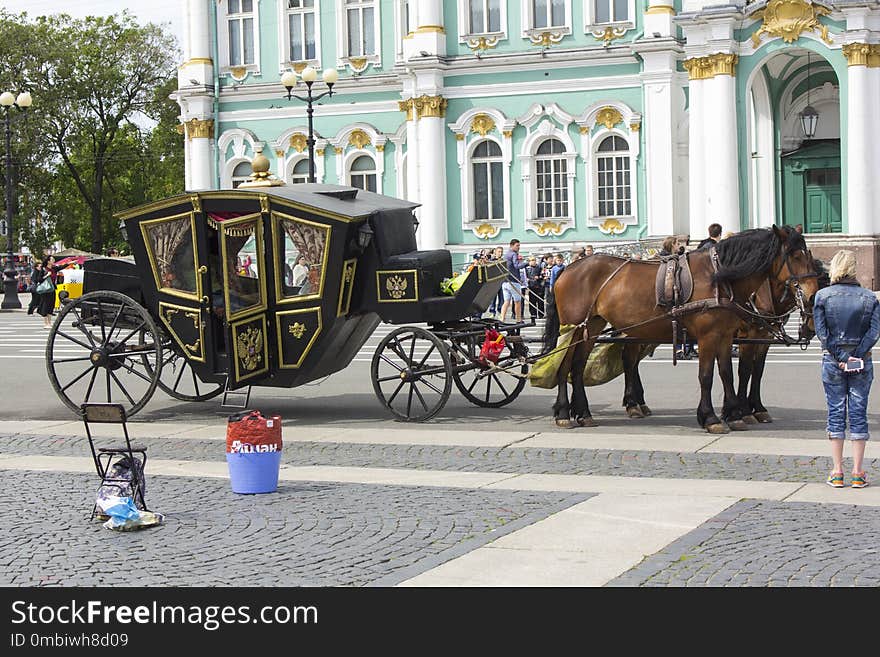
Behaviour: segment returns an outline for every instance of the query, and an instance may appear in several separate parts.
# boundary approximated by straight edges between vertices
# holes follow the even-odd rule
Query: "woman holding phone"
[[[847,418],[849,414],[850,439],[853,445],[853,465],[851,485],[854,489],[868,486],[866,475],[862,468],[866,442],[869,438],[867,415],[868,396],[873,378],[873,366],[870,351],[880,336],[880,304],[873,293],[861,287],[856,279],[856,259],[853,251],[841,250],[832,259],[830,265],[830,286],[819,291],[815,296],[813,309],[816,334],[823,346],[822,377],[828,411],[827,434],[832,446],[833,469],[826,482],[831,486],[839,489],[845,485],[842,462]]]

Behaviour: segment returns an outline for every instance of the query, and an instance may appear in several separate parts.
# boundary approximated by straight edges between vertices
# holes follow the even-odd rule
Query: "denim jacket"
[[[880,337],[880,305],[876,296],[853,281],[841,281],[818,291],[815,296],[813,309],[816,334],[825,350],[839,362],[845,362],[848,357],[863,358]]]

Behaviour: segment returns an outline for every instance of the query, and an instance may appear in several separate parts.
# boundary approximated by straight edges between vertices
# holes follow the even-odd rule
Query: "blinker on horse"
[[[699,345],[699,381],[702,395],[696,413],[699,424],[711,433],[726,433],[730,428],[715,413],[710,399],[716,361],[724,389],[723,416],[729,423],[742,423],[743,410],[734,387],[731,351],[734,337],[748,313],[744,304],[768,277],[803,297],[808,305],[817,290],[816,273],[802,236],[794,231],[785,231],[775,227],[768,229],[752,229],[733,236],[713,247],[692,252],[687,255],[693,281],[691,300],[669,309],[656,305],[655,281],[659,263],[655,261],[633,261],[601,254],[578,261],[564,270],[554,286],[555,304],[551,305],[545,326],[544,347],[549,350],[555,347],[560,325],[575,325],[574,333],[557,376],[558,395],[552,410],[558,426],[594,426],[583,382],[584,367],[597,338],[610,332],[650,343],[669,342],[676,321]],[[627,393],[634,402],[644,404],[642,385],[637,377],[638,344],[626,344],[623,353]],[[572,394],[570,402],[566,383],[571,372]]]

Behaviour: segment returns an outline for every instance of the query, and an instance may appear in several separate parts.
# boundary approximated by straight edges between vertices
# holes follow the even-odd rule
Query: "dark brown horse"
[[[731,351],[734,336],[741,327],[743,316],[738,310],[769,276],[790,287],[799,282],[807,299],[811,300],[816,291],[815,275],[802,235],[782,231],[775,226],[771,229],[753,229],[728,238],[712,249],[703,249],[689,254],[689,262],[694,281],[693,300],[678,314],[677,321],[699,344],[699,379],[702,393],[697,413],[699,424],[714,434],[727,432],[729,427],[717,417],[711,402],[711,392],[716,360],[724,388],[723,416],[733,422],[741,423],[742,412],[733,382]],[[558,426],[594,426],[583,382],[584,365],[597,339],[607,325],[629,337],[652,342],[669,342],[673,331],[672,316],[665,308],[656,306],[655,281],[659,262],[633,261],[599,254],[576,262],[562,273],[554,286],[555,303],[550,307],[545,327],[544,346],[548,351],[555,346],[560,324],[577,325],[557,376],[558,394],[553,409]],[[639,345],[630,343],[624,348],[625,398],[627,405],[644,406],[644,395],[637,369]],[[572,377],[572,399],[569,403],[567,383],[569,372]]]
[[[798,338],[811,339],[815,333],[811,313],[806,312],[805,294],[795,286],[793,293],[790,287],[783,284],[777,279],[768,277],[754,294],[751,304],[756,312],[780,318],[772,330],[758,325],[747,326],[736,336],[754,339],[771,338],[779,334],[789,313],[799,308],[801,312],[801,321]],[[750,424],[772,422],[772,418],[761,398],[761,384],[770,344],[751,343],[740,345],[738,371],[738,393],[744,421]],[[817,273],[817,288],[828,286],[828,278],[823,262],[813,259],[814,268]]]

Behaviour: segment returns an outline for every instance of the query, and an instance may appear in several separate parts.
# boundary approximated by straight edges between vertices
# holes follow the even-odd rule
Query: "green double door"
[[[802,224],[806,233],[842,233],[840,148],[838,140],[824,140],[817,143],[812,143],[782,157],[783,180],[782,195],[782,214],[785,224],[793,226]]]
[[[833,233],[842,232],[840,171],[838,167],[827,169],[810,169],[805,172],[805,189],[804,226],[807,233]]]

